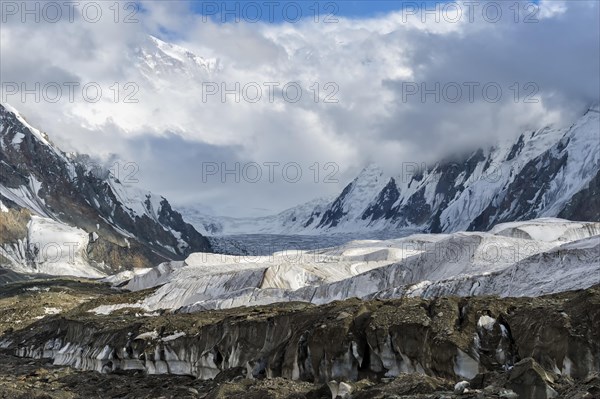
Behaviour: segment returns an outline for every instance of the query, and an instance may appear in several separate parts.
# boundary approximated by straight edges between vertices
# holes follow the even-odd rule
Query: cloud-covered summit
[[[142,2],[131,23],[123,23],[130,10],[121,10],[117,24],[108,3],[102,5],[103,18],[93,24],[76,13],[73,22],[63,19],[55,23],[24,21],[18,16],[4,16],[0,41],[3,100],[13,104],[64,149],[89,153],[109,160],[113,156],[138,163],[141,184],[180,203],[206,203],[218,214],[244,215],[259,207],[277,211],[312,198],[336,193],[370,161],[394,171],[403,162],[434,161],[452,151],[517,135],[548,124],[566,125],[590,103],[598,102],[600,61],[598,2],[543,2],[497,3],[501,10],[479,7],[471,10],[462,2],[460,19],[452,20],[451,9],[440,2],[435,13],[404,9],[370,18],[337,18],[336,24],[304,19],[296,23],[217,23],[194,12],[192,2]],[[202,179],[206,161],[234,169],[252,163],[297,163],[304,174],[293,184],[282,176],[251,182],[246,179]],[[70,82],[95,83],[103,90],[98,102],[86,101],[79,87],[71,102],[63,85]],[[38,99],[22,93],[6,95],[15,85],[33,90],[54,82],[64,89],[59,101],[51,102],[52,88]],[[334,180],[324,181],[326,163],[337,167]],[[223,100],[221,89],[235,90],[238,82],[240,99],[231,93]],[[295,99],[295,87],[302,88],[301,98]],[[255,102],[257,88],[261,88],[261,98]],[[288,85],[287,100],[280,91]],[[219,93],[207,95],[217,86]],[[314,175],[314,164],[321,173]]]

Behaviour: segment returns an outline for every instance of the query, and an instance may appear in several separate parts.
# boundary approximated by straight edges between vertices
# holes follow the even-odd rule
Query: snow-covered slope
[[[11,266],[11,270],[18,273],[28,274],[32,273],[58,276],[65,275],[98,278],[105,275],[101,268],[90,264],[86,252],[90,239],[90,235],[81,229],[64,224],[48,218],[33,215],[27,226],[27,235],[22,239],[18,239],[16,243],[0,246],[0,253],[8,262]],[[109,272],[110,268],[106,267],[104,271]]]
[[[141,73],[152,83],[158,87],[163,79],[200,79],[205,78],[221,68],[220,63],[218,59],[207,59],[199,56],[182,47],[162,41],[154,36],[148,36],[145,41],[140,47],[136,48],[133,61]]]
[[[99,313],[108,313],[118,308],[137,307],[149,311],[165,308],[186,311],[256,305],[279,302],[300,301],[320,304],[352,297],[366,298],[411,296],[470,295],[533,296],[588,287],[600,283],[600,223],[582,223],[556,219],[539,219],[531,221],[498,225],[489,232],[459,232],[451,234],[419,234],[393,240],[362,240],[323,250],[278,252],[268,256],[238,256],[197,253],[191,255],[183,262],[170,262],[133,277],[124,287],[136,291],[154,287],[158,288],[139,302],[103,306],[93,310]]]
[[[278,214],[264,217],[252,218],[243,218],[219,217],[207,215],[192,207],[181,207],[180,209],[186,220],[190,222],[197,230],[204,234],[212,235],[253,234],[296,234],[308,231],[307,224],[309,225],[315,220],[319,219],[325,210],[334,198],[319,198],[286,210]]]
[[[480,149],[465,156],[445,160],[412,174],[388,175],[375,166],[369,166],[336,197],[328,203],[319,202],[311,212],[310,203],[291,209],[273,217],[249,219],[239,223],[232,219],[208,218],[186,209],[184,213],[199,230],[208,226],[216,226],[212,233],[218,234],[261,233],[278,233],[314,234],[406,229],[427,232],[451,232],[465,230],[486,231],[498,223],[544,217],[560,217],[572,220],[600,221],[600,114],[597,106],[591,108],[568,128],[560,129],[549,127],[523,133],[515,142],[506,141],[490,148]]]
[[[65,154],[50,142],[46,134],[33,127],[14,108],[0,103],[0,200],[2,204],[0,238],[0,267],[20,272],[87,275],[96,277],[106,272],[143,266],[153,266],[164,260],[182,259],[192,252],[209,250],[210,246],[207,240],[190,225],[184,222],[180,214],[173,210],[165,198],[124,184],[110,172],[91,162],[88,156]],[[39,258],[32,248],[47,246],[55,243],[60,253],[53,262]],[[64,242],[77,244],[77,255],[66,260],[65,256],[71,256]]]

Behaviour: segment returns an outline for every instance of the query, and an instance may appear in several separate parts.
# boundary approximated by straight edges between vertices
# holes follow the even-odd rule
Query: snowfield
[[[169,262],[135,275],[126,283],[125,288],[134,291],[157,287],[154,292],[137,303],[101,306],[91,311],[100,314],[107,314],[114,310],[129,307],[152,311],[160,309],[177,309],[184,312],[258,305],[280,302],[299,301],[319,304],[350,298],[391,298],[405,296],[429,297],[447,295],[470,296],[474,295],[533,296],[584,288],[600,283],[600,222],[574,222],[550,218],[502,224],[487,232],[461,232],[450,234],[417,234],[398,239],[354,241],[328,249],[282,251],[266,256],[241,256],[195,253],[182,262]]]
[[[98,278],[106,276],[95,267],[91,265],[87,257],[87,249],[89,237],[88,233],[78,228],[69,226],[49,218],[33,215],[27,226],[27,236],[13,245],[0,246],[0,253],[9,263],[11,270],[19,273],[52,275],[57,276],[73,276],[93,278]]]

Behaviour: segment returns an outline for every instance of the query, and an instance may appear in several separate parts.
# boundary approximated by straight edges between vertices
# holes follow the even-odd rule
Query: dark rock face
[[[482,150],[478,150],[465,161],[461,163],[455,162],[446,162],[439,167],[439,179],[435,188],[436,197],[440,199],[437,205],[437,211],[429,221],[429,231],[433,233],[441,233],[444,229],[442,225],[441,218],[442,213],[448,206],[451,200],[455,198],[457,194],[465,190],[465,183],[458,183],[459,176],[464,175],[463,181],[468,181],[474,170],[477,165],[485,160]]]
[[[469,230],[486,230],[498,223],[516,220],[526,220],[536,218],[543,207],[544,196],[540,194],[548,191],[556,176],[565,166],[568,154],[563,154],[559,157],[555,157],[552,152],[547,152],[540,157],[528,162],[510,185],[498,195],[497,201],[489,205],[469,226]]]
[[[425,187],[423,187],[408,199],[406,203],[402,204],[396,209],[397,213],[394,215],[394,219],[399,221],[401,226],[416,225],[422,225],[427,221],[431,213],[431,205],[425,200]]]
[[[316,219],[320,217],[321,213],[322,212],[314,211],[313,211],[308,219],[303,225],[304,228],[306,228],[312,224]]]
[[[393,207],[400,196],[395,180],[392,177],[389,182],[379,194],[377,198],[376,203],[369,206],[362,215],[363,220],[369,219],[372,221],[380,219],[390,219],[393,215]]]
[[[524,134],[520,135],[518,140],[513,146],[507,158],[507,160],[511,160],[515,158],[520,152],[523,149],[524,145]]]
[[[150,193],[144,200],[136,198],[125,198],[117,192],[125,189],[118,180],[110,176],[109,172],[98,167],[90,169],[89,158],[84,156],[70,157],[60,151],[37,132],[33,132],[10,111],[0,105],[0,144],[0,185],[7,189],[20,190],[29,198],[29,202],[21,206],[26,208],[33,207],[32,211],[90,232],[96,232],[100,237],[100,244],[87,248],[92,260],[99,262],[116,262],[115,266],[119,265],[129,267],[132,259],[136,265],[153,266],[162,260],[181,259],[193,252],[210,251],[210,243],[190,225],[184,222],[180,214],[172,209],[166,199],[160,197],[158,209],[153,209]],[[3,203],[13,203],[7,197],[0,196]]]
[[[354,183],[350,183],[350,184],[346,186],[338,198],[337,197],[328,210],[325,211],[317,227],[320,228],[336,227],[338,224],[341,218],[347,214],[343,208],[344,202],[346,198],[351,191]]]
[[[531,398],[548,399],[556,397],[558,393],[550,386],[555,380],[552,374],[543,369],[533,358],[527,358],[516,364],[510,372],[507,386],[513,390],[520,398]]]
[[[567,219],[580,221],[593,220],[600,220],[600,170],[590,182],[588,186],[575,194],[558,215],[558,217]]]

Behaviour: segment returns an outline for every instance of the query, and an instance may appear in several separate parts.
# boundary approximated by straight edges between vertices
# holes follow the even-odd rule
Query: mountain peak
[[[220,63],[219,59],[213,58],[206,58],[198,55],[188,49],[175,44],[166,42],[149,34],[147,44],[140,48],[138,56],[143,66],[159,75],[166,74],[181,73],[185,76],[192,77],[196,77],[198,73],[202,76],[220,69]]]
[[[318,231],[322,233],[357,232],[404,229],[427,232],[452,232],[462,230],[487,230],[496,224],[508,221],[557,216],[562,213],[566,218],[575,220],[597,220],[594,210],[599,208],[595,195],[600,179],[598,112],[592,106],[589,112],[579,118],[568,128],[547,127],[536,130],[528,130],[517,138],[500,143],[487,150],[480,149],[463,155],[450,162],[442,162],[424,174],[417,172],[409,176],[404,172],[388,176],[378,164],[370,163],[328,204],[310,209],[310,205],[303,207],[302,212],[288,212],[277,218],[262,218],[261,232],[292,230],[301,233]]]
[[[16,119],[34,135],[37,139],[41,141],[45,144],[50,145],[48,139],[48,135],[35,128],[31,125],[29,123],[23,115],[15,108],[9,104],[5,102],[0,102],[0,114],[4,113],[8,113],[13,114]]]
[[[378,164],[374,163],[369,164],[363,168],[355,180],[357,181],[360,180],[371,180],[376,179],[382,176],[383,176],[384,172],[383,170]]]

